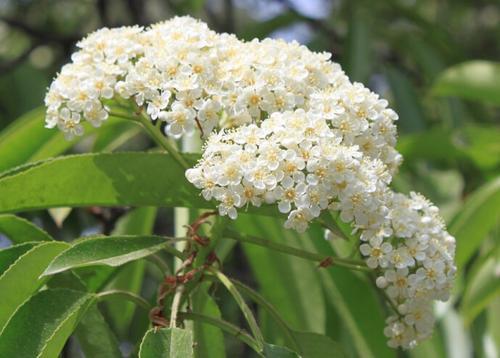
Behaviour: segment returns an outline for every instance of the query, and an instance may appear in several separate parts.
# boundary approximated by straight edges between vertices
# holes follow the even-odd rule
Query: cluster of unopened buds
[[[455,240],[448,234],[436,207],[419,194],[402,195],[394,192],[388,187],[403,158],[395,149],[397,113],[387,107],[388,103],[359,83],[351,83],[338,64],[331,62],[327,53],[314,53],[297,43],[272,40],[242,42],[232,35],[214,33],[203,23],[188,17],[179,17],[144,29],[139,26],[99,30],[80,42],[78,51],[53,82],[46,97],[48,127],[59,127],[69,138],[83,133],[83,121],[98,127],[107,118],[115,104],[131,103],[145,112],[151,119],[165,122],[165,135],[176,138],[197,132],[206,139],[201,160],[195,167],[186,171],[186,178],[202,191],[203,198],[217,201],[219,214],[235,219],[238,211],[250,206],[273,205],[286,216],[285,227],[302,232],[324,211],[339,212],[341,220],[350,223],[360,238],[360,251],[367,264],[377,275],[376,285],[385,291],[397,312],[387,320],[385,332],[390,346],[410,348],[431,334],[434,323],[432,308],[433,300],[447,300],[455,272],[454,260]]]

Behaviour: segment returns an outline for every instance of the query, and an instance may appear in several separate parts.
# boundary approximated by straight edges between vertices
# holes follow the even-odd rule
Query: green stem
[[[102,299],[117,296],[124,298],[134,303],[148,311],[152,308],[151,306],[146,300],[139,296],[133,293],[128,291],[118,290],[111,290],[107,291],[101,292],[96,295],[98,299]]]
[[[239,339],[260,354],[261,350],[256,340],[247,333],[242,329],[226,321],[213,317],[197,313],[191,312],[179,312],[179,318],[184,319],[206,323],[219,328],[223,331]]]
[[[239,241],[253,244],[268,248],[273,250],[294,256],[321,263],[324,262],[328,262],[333,265],[359,271],[371,271],[363,261],[350,259],[341,258],[330,256],[325,256],[321,254],[306,251],[277,243],[272,241],[249,235],[241,234],[231,230],[225,230],[225,238],[233,239]]]
[[[291,329],[281,316],[277,309],[261,295],[257,292],[251,288],[244,284],[231,278],[231,282],[244,294],[267,310],[271,317],[273,317],[277,324],[282,330],[285,336],[289,341],[293,347],[294,350],[300,353],[301,349],[299,344],[296,339]]]
[[[264,339],[256,321],[250,309],[241,295],[229,278],[220,271],[214,268],[209,268],[208,270],[215,275],[215,276],[226,288],[231,294],[239,306],[243,314],[249,325],[251,331],[256,340],[260,352],[263,348],[264,344]]]
[[[127,120],[136,121],[136,119],[135,118],[130,116],[126,114],[116,112],[112,111],[108,113],[110,117],[114,117],[123,119]]]
[[[178,151],[169,143],[167,139],[163,136],[158,128],[154,126],[150,119],[141,112],[137,117],[138,121],[141,123],[143,127],[148,133],[155,141],[159,145],[164,149],[177,161],[179,165],[185,169],[187,169],[191,167]]]
[[[173,300],[171,311],[170,325],[170,329],[176,327],[176,323],[179,309],[181,302],[182,295],[184,291],[184,285],[179,285],[176,289],[175,294]]]

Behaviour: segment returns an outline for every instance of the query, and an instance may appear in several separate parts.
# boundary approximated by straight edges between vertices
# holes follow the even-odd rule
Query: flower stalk
[[[319,253],[315,253],[288,246],[284,245],[265,239],[249,235],[239,233],[228,229],[225,233],[224,237],[230,239],[236,240],[241,242],[253,244],[268,248],[279,252],[302,258],[308,260],[317,262],[322,267],[326,267],[332,265],[359,271],[370,271],[370,270],[363,261],[359,260],[348,259],[323,255]]]

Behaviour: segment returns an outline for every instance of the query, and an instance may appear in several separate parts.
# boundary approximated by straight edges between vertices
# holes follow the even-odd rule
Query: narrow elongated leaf
[[[84,238],[79,240],[53,260],[50,265],[43,274],[50,275],[70,269],[80,267],[95,265],[120,266],[128,262],[143,258],[167,247],[167,242],[165,238],[157,236],[96,236],[98,237]]]
[[[108,152],[112,151],[120,146],[125,143],[140,132],[141,128],[133,123],[128,122],[124,121],[116,124],[118,125],[113,126],[109,126],[105,128],[101,128],[98,132],[92,150],[94,152]]]
[[[79,342],[86,357],[99,358],[121,358],[122,355],[118,347],[118,342],[96,305],[92,305],[84,314],[75,332]]]
[[[18,307],[40,287],[47,279],[40,276],[52,260],[55,257],[69,246],[67,243],[59,242],[47,242],[41,243],[25,253],[16,260],[0,277],[0,291],[2,294],[2,303],[0,306],[0,330]]]
[[[477,60],[462,63],[449,68],[439,75],[432,89],[432,94],[440,96],[451,96],[493,104],[500,105],[500,62],[481,61]]]
[[[223,358],[226,357],[225,350],[223,333],[219,328],[194,321],[193,324],[195,347],[194,353],[196,358],[213,357]],[[193,298],[193,310],[195,311],[212,317],[221,318],[221,313],[214,299],[209,295],[207,291],[209,283],[204,283],[195,291]]]
[[[389,68],[386,73],[387,74],[387,78],[391,87],[395,102],[395,106],[400,116],[400,118],[397,123],[399,128],[406,133],[416,132],[425,128],[425,124],[423,112],[420,102],[417,99],[418,97],[412,84],[406,75],[395,68]]]
[[[263,296],[276,306],[282,317],[291,327],[321,333],[325,331],[325,304],[315,265],[309,262],[287,256],[254,245],[244,244],[243,248],[252,268]],[[292,246],[300,247],[307,244],[308,235],[301,236],[290,230],[283,229],[281,221],[272,218],[244,215],[240,215],[237,221],[231,224],[240,232],[262,237]],[[277,331],[273,330],[267,334],[275,335]]]
[[[80,321],[75,329],[75,333],[85,357],[100,358],[121,358],[122,355],[119,349],[118,342],[113,332],[112,332],[96,304],[92,304],[83,314]],[[52,289],[68,289],[78,291],[88,291],[84,282],[81,278],[72,271],[67,271],[53,277],[46,285]]]
[[[2,275],[10,266],[13,263],[22,255],[34,247],[38,243],[32,242],[27,242],[0,250],[0,275]]]
[[[152,207],[146,207],[133,210],[118,221],[112,235],[128,234],[141,235],[147,235],[152,233],[157,209]],[[145,264],[144,260],[139,260],[129,263],[122,267],[111,282],[107,285],[106,289],[109,290],[117,289],[139,294],[142,287],[145,270]],[[114,331],[121,337],[128,338],[126,335],[130,332],[130,324],[137,306],[135,304],[119,298],[110,298],[105,304]]]
[[[497,178],[487,183],[473,193],[465,203],[462,209],[453,220],[449,228],[451,234],[455,236],[457,241],[457,246],[456,261],[459,268],[464,265],[479,246],[484,238],[500,218],[500,177]]]
[[[500,267],[500,256],[493,254],[483,262],[482,262],[476,272],[473,272],[471,277],[467,279],[468,283],[463,298],[461,305],[461,312],[466,324],[471,322],[482,310],[486,308],[493,298],[500,293],[500,277],[499,273]]]
[[[488,308],[487,315],[487,321],[488,331],[492,338],[493,342],[497,342],[497,348],[500,347],[500,320],[497,318],[500,317],[500,295],[498,295],[490,304]]]
[[[374,290],[370,285],[367,279],[359,276],[354,272],[336,267],[325,270],[319,270],[319,276],[323,285],[326,297],[330,301],[340,317],[349,335],[354,342],[355,349],[358,357],[395,357],[395,352],[388,347],[386,343],[386,338],[383,333],[385,322],[384,315],[381,306]],[[329,255],[335,255],[335,254],[328,242],[317,237],[311,241],[315,246],[317,251]]]
[[[351,80],[363,82],[367,80],[371,70],[372,58],[372,53],[371,49],[372,43],[370,39],[370,17],[365,13],[364,6],[355,2],[349,3],[350,13],[347,42],[347,48],[346,55],[347,59],[346,66],[346,70]]]
[[[40,292],[31,298],[19,308],[0,334],[0,356],[22,358],[43,357],[50,358],[57,357],[62,349],[67,339],[71,335],[81,316],[93,299],[92,295],[82,292],[65,289],[50,289]]]
[[[294,331],[293,334],[296,341],[298,342],[301,349],[301,356],[304,358],[321,358],[325,357],[340,358],[345,356],[344,352],[339,344],[327,336],[315,333],[309,332]]]
[[[37,241],[49,241],[53,240],[52,237],[43,230],[34,224],[27,220],[18,216],[7,214],[3,214],[5,215],[0,215],[0,232],[8,237],[13,243],[17,243]]]
[[[300,358],[300,357],[297,353],[290,350],[288,348],[275,345],[271,344],[266,344],[265,343],[263,352],[265,357],[268,358]]]
[[[180,357],[185,358],[194,358],[192,334],[190,330],[177,328],[163,328],[161,329],[150,329],[145,335],[141,344],[139,354],[139,358],[176,358]]]

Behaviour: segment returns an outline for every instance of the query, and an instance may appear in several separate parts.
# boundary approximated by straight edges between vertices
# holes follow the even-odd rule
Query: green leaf
[[[5,214],[0,216],[0,233],[5,235],[14,243],[18,243],[36,241],[49,241],[53,240],[52,237],[43,230],[31,222],[23,218],[13,215]]]
[[[462,209],[452,221],[449,227],[450,233],[456,237],[457,243],[456,261],[459,269],[467,262],[492,228],[493,226],[497,224],[500,217],[500,177],[497,177],[476,190],[468,199],[465,203]]]
[[[22,358],[43,357],[50,358],[57,357],[61,351],[66,341],[75,328],[82,314],[93,300],[93,296],[87,293],[65,289],[49,289],[38,293],[19,308],[0,334],[0,356]]]
[[[53,260],[50,265],[42,275],[50,275],[75,268],[96,265],[119,266],[131,261],[137,260],[152,254],[162,249],[166,249],[168,242],[164,237],[154,236],[129,236],[99,236],[80,239]]]
[[[432,94],[439,96],[452,96],[496,105],[500,105],[500,63],[488,61],[476,60],[462,63],[449,68],[439,75],[432,88]]]
[[[365,277],[348,270],[337,267],[330,268],[319,270],[318,274],[323,285],[326,298],[330,301],[340,317],[347,332],[354,342],[356,356],[363,357],[395,357],[395,352],[386,345],[386,338],[383,333],[385,322],[385,316],[375,291]],[[327,240],[319,240],[316,236],[312,241],[317,251],[334,257],[335,253]]]
[[[288,348],[266,343],[264,347],[263,353],[266,358],[300,358],[300,356],[296,353],[288,349]]]
[[[22,255],[34,247],[38,243],[34,242],[27,242],[17,245],[13,246],[0,250],[0,275],[2,275],[10,266],[13,263]]]
[[[141,344],[139,354],[139,358],[189,358],[194,357],[192,334],[190,330],[177,328],[165,328],[157,329],[153,328],[146,333]]]
[[[96,305],[92,305],[84,314],[75,332],[78,340],[86,357],[97,358],[121,358],[122,356],[118,346],[118,342]]]
[[[85,357],[100,358],[121,358],[122,356],[119,349],[117,340],[104,318],[96,304],[92,304],[84,313],[76,328],[75,333]],[[62,288],[79,291],[87,290],[86,286],[79,276],[72,271],[67,271],[53,277],[46,285],[52,289],[56,288],[58,289]]]
[[[500,258],[498,253],[492,253],[485,261],[480,263],[480,267],[467,278],[468,283],[466,287],[461,305],[461,312],[466,324],[471,323],[479,313],[488,306],[492,299],[496,297],[500,292],[500,281],[499,277],[500,265]],[[500,253],[500,249],[496,251]]]
[[[61,157],[38,165],[0,179],[0,212],[7,212],[56,207],[133,205],[138,206],[183,206],[205,208],[213,206],[200,197],[198,192],[184,177],[184,173],[169,155],[159,153],[103,153]]]
[[[441,325],[436,323],[432,337],[421,342],[413,349],[411,350],[410,355],[411,358],[439,358],[446,357],[446,351],[444,345],[443,336],[441,332]]]
[[[124,144],[136,135],[141,132],[141,127],[140,127],[134,123],[125,121],[119,122],[113,126],[108,126],[104,128],[100,128],[97,134],[92,150],[94,152],[110,152],[114,150]]]
[[[163,153],[104,153],[67,156],[41,162],[36,165],[28,165],[15,171],[16,173],[0,174],[0,213],[50,208],[51,207],[106,206],[157,206],[170,207],[213,208],[214,204],[203,199],[196,188],[185,180],[184,173],[170,156]],[[248,207],[248,212],[264,215],[279,215],[278,211],[274,206],[264,205],[259,208]],[[195,163],[196,155],[184,155],[189,162]]]
[[[152,207],[146,207],[133,210],[123,217],[118,221],[112,235],[126,234],[143,235],[151,234],[154,225],[157,209]],[[107,286],[106,290],[121,290],[139,294],[142,287],[145,270],[145,264],[144,260],[140,260],[131,262],[124,266]],[[119,298],[111,298],[106,303],[106,309],[109,314],[112,325],[119,336],[129,338],[125,335],[130,331],[130,324],[137,307],[132,303]]]
[[[349,4],[350,14],[347,38],[347,46],[346,55],[347,59],[346,66],[346,71],[353,82],[354,81],[365,82],[370,74],[372,61],[372,42],[370,38],[370,16],[367,15],[363,5],[353,2]]]
[[[2,294],[2,303],[0,306],[0,330],[18,307],[38,289],[48,279],[40,276],[52,260],[55,257],[69,246],[67,243],[59,242],[46,242],[39,244],[19,257],[0,277],[0,291]]]
[[[0,172],[12,167],[19,165],[28,161],[33,154],[38,150],[41,144],[48,140],[58,132],[45,129],[44,124],[45,109],[41,107],[27,113],[15,121],[6,129],[0,135],[0,158],[3,158],[0,162]]]
[[[453,160],[462,156],[462,154],[454,144],[451,132],[440,128],[433,128],[423,132],[404,135],[399,138],[396,149],[402,154],[406,161],[411,162],[420,159],[427,159],[445,161]]]
[[[337,358],[344,357],[345,355],[340,345],[336,342],[330,338],[328,336],[310,332],[293,331],[293,334],[301,349],[301,356],[304,358],[322,358],[328,356],[328,357]]]
[[[314,264],[271,251],[264,248],[245,243],[242,247],[254,273],[262,295],[275,306],[283,318],[291,327],[316,332],[324,332],[325,322],[325,304],[321,284],[318,280],[317,270]],[[246,215],[241,214],[236,221],[230,225],[240,232],[261,237],[292,246],[302,247],[308,244],[310,238],[306,235],[302,236],[290,230],[285,230],[282,226],[282,221],[271,218]],[[270,330],[266,336],[275,335],[277,330]]]
[[[500,317],[500,295],[497,295],[490,304],[487,311],[487,329],[492,338],[493,342],[496,343],[497,349],[500,348],[500,320],[497,318]]]
[[[45,107],[40,107],[25,114],[16,120],[0,134],[0,167],[1,172],[30,161],[35,161],[48,158],[62,153],[73,146],[77,141],[75,140],[71,141],[65,140],[64,136],[59,130],[55,129],[50,130],[44,127]],[[100,129],[112,127],[124,121],[117,118],[109,118]],[[90,135],[98,129],[84,122],[84,127],[86,136]]]
[[[463,128],[457,141],[457,145],[477,166],[483,170],[486,170],[498,168],[500,164],[500,141],[497,139],[500,138],[500,126],[472,125],[468,125]]]
[[[196,358],[213,357],[222,358],[226,357],[225,350],[223,333],[219,328],[204,324],[198,321],[194,321],[193,324],[195,347],[194,353]],[[221,313],[215,301],[208,293],[208,287],[211,283],[202,283],[198,289],[194,292],[193,299],[193,310],[195,311],[212,317],[221,318]]]
[[[397,123],[399,129],[406,133],[416,132],[425,129],[425,124],[424,113],[422,109],[421,103],[417,100],[418,96],[413,85],[408,77],[402,72],[395,68],[389,67],[386,72],[387,78],[389,82],[397,111],[400,117]]]

